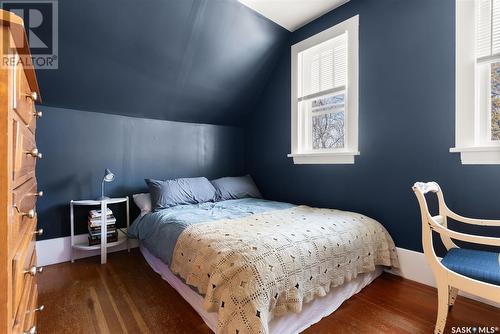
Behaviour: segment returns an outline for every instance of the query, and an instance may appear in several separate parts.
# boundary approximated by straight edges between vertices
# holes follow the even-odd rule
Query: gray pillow
[[[148,186],[151,197],[153,211],[156,211],[178,205],[189,204],[196,204],[211,201],[215,201],[216,191],[210,181],[204,177],[200,177],[196,178],[182,178],[162,181],[151,179],[145,179],[145,181]]]
[[[257,198],[262,198],[262,196],[250,175],[239,177],[225,177],[214,180],[211,181],[217,192],[217,201],[224,200],[237,199],[250,197]]]

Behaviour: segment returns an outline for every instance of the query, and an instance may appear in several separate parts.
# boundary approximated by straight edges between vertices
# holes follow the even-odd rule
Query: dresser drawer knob
[[[44,232],[43,228],[39,228],[41,229],[36,230],[33,232],[34,234],[39,236],[43,235]]]
[[[43,157],[42,153],[39,152],[37,148],[32,149],[31,151],[27,151],[26,154],[30,155],[35,158],[42,159]]]
[[[43,305],[39,306],[39,307],[32,310],[27,310],[26,313],[27,314],[38,312],[42,312],[44,309],[44,305]]]
[[[35,102],[36,100],[37,102],[38,96],[37,92],[32,92],[27,94],[26,93],[26,97],[30,99]]]
[[[37,118],[41,118],[43,115],[44,114],[40,111],[35,111],[33,114],[34,117]]]
[[[23,212],[19,211],[20,215],[23,217],[28,217],[29,219],[33,219],[36,215],[36,213],[34,209],[31,209],[27,212]],[[17,205],[16,208],[17,210]]]
[[[33,266],[29,269],[24,271],[24,274],[28,274],[32,276],[36,276],[38,272],[39,273],[42,273],[43,269],[43,267],[39,267]]]
[[[31,327],[29,330],[28,330],[22,333],[25,334],[35,334],[37,333],[36,328],[36,326]]]

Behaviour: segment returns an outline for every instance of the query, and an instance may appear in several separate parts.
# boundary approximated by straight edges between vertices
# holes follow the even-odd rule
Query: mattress
[[[331,289],[329,293],[323,297],[316,298],[310,302],[305,304],[301,313],[289,313],[283,316],[275,318],[269,323],[269,329],[270,333],[290,334],[299,333],[318,322],[323,318],[331,314],[340,307],[342,303],[360,291],[378,277],[383,271],[382,267],[378,266],[375,271],[367,273],[360,274],[355,278],[341,285]],[[153,270],[159,274],[166,281],[187,301],[200,316],[210,329],[215,332],[217,324],[217,313],[213,312],[207,312],[203,307],[204,298],[183,282],[182,280],[172,273],[168,266],[162,260],[155,256],[142,244],[140,249],[144,257]]]

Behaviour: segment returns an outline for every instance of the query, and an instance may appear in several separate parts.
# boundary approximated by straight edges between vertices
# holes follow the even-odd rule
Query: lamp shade
[[[102,179],[106,182],[111,182],[113,181],[115,177],[114,173],[112,173],[109,169],[105,169],[104,178]]]
[[[108,197],[104,196],[104,184],[107,182],[111,182],[114,180],[115,176],[109,169],[105,169],[105,171],[101,184],[101,197],[98,198],[98,200],[102,200],[109,199]]]

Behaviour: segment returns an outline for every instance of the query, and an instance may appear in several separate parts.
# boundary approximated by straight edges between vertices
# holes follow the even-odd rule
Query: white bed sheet
[[[290,313],[280,317],[275,318],[270,322],[269,327],[270,333],[289,334],[299,333],[318,322],[323,318],[331,314],[340,307],[341,304],[369,284],[380,275],[383,271],[381,267],[377,267],[375,271],[370,273],[360,274],[354,279],[338,287],[332,288],[326,296],[317,298],[303,306],[302,312],[298,313]],[[203,297],[197,293],[171,272],[168,266],[148,251],[145,247],[141,245],[140,249],[147,262],[152,268],[156,272],[165,280],[187,301],[202,318],[209,328],[215,332],[217,324],[217,313],[213,312],[207,312],[203,307]]]

